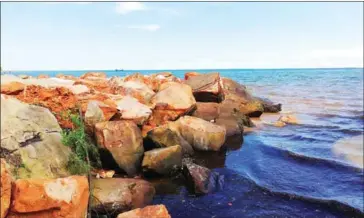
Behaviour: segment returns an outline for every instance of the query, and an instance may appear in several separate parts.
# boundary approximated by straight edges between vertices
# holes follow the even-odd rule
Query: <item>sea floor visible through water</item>
[[[245,85],[255,96],[268,98],[283,105],[281,114],[291,114],[297,117],[299,122],[297,125],[288,125],[284,127],[277,127],[267,124],[279,118],[278,114],[264,114],[261,118],[253,120],[257,125],[256,129],[246,131],[243,142],[232,142],[227,151],[211,154],[203,164],[225,176],[224,190],[203,196],[195,196],[188,193],[184,186],[176,182],[164,180],[157,182],[157,192],[153,204],[165,204],[173,218],[196,218],[290,217],[364,217],[363,131],[363,68],[348,68],[346,69],[282,69],[258,70],[166,70],[183,79],[183,73],[190,71],[203,72],[219,72],[222,76],[231,78]],[[35,71],[31,72],[14,72],[18,74],[36,75],[45,73],[54,76],[58,73],[71,74],[78,76],[88,71]],[[163,71],[104,71],[110,76],[122,76],[137,72],[148,74]]]

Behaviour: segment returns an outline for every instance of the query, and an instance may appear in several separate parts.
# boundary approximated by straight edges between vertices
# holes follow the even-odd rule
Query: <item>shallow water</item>
[[[299,121],[299,125],[288,125],[281,128],[265,124],[275,120],[280,116],[267,114],[255,121],[260,129],[246,133],[243,144],[234,145],[234,149],[221,154],[207,154],[215,157],[207,158],[206,165],[226,176],[224,190],[215,193],[200,197],[189,195],[184,187],[167,183],[159,187],[160,192],[155,198],[154,203],[162,203],[166,205],[173,218],[184,217],[227,217],[364,217],[364,206],[363,143],[363,69],[288,69],[284,70],[218,70],[222,75],[238,81],[247,86],[256,96],[269,98],[274,101],[284,104],[282,113],[289,113],[295,115]],[[133,72],[129,71],[118,72],[109,71],[109,75],[125,75]],[[181,78],[186,71],[170,71]],[[82,75],[82,71],[72,71],[73,75]],[[53,75],[60,72],[41,72]],[[40,72],[26,72],[36,75]]]

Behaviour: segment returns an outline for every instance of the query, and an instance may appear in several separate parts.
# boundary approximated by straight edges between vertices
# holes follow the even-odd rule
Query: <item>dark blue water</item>
[[[169,194],[158,194],[155,198],[154,203],[161,203],[166,205],[173,218],[184,217],[213,217],[218,218],[239,217],[364,217],[363,130],[363,69],[283,69],[279,70],[218,70],[223,76],[232,78],[247,86],[256,96],[266,97],[283,104],[283,113],[289,112],[297,117],[300,125],[289,125],[282,128],[276,127],[266,124],[277,119],[277,115],[264,115],[256,121],[258,128],[252,132],[245,134],[244,143],[225,153],[219,154],[219,158],[211,157],[205,164],[226,176],[224,190],[215,193],[200,197],[189,195],[184,187],[175,186]],[[123,76],[136,71],[126,71],[120,72],[106,71],[109,76],[118,75]],[[40,73],[47,73],[53,76],[59,72],[18,72],[36,75]],[[81,75],[85,71],[71,71],[64,74]],[[170,71],[181,78],[186,71],[172,71]],[[137,71],[147,74],[161,71]]]

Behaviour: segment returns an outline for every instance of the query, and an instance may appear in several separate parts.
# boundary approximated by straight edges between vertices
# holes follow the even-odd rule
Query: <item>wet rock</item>
[[[140,179],[116,178],[107,178],[105,179],[92,180],[91,185],[91,190],[93,190],[91,200],[91,207],[92,211],[98,214],[107,214],[116,215],[120,213],[128,211],[132,209],[143,207],[151,203],[155,194],[155,190],[151,183]]]
[[[176,124],[181,135],[195,150],[208,151],[206,150],[218,151],[225,142],[226,130],[225,128],[199,118],[195,117],[188,116],[184,116],[177,120]]]
[[[72,176],[70,177],[55,179],[19,179],[13,184],[11,211],[8,217],[14,218],[17,217],[29,217],[33,218],[40,217],[47,217],[51,218],[62,217],[68,218],[83,217],[86,215],[89,195],[89,185],[86,177],[82,176]]]
[[[279,127],[283,127],[287,124],[284,122],[279,120],[274,123],[273,124],[274,126]]]
[[[18,99],[23,102],[31,104],[39,105],[49,109],[56,117],[61,127],[66,128],[72,128],[73,126],[69,115],[77,112],[76,101],[77,101],[75,96],[69,89],[61,87],[53,88],[45,88],[41,86],[29,85],[21,92],[15,96]]]
[[[109,151],[114,159],[121,169],[122,169],[129,175],[135,175],[139,169],[144,151],[143,144],[143,139],[140,130],[134,122],[130,121],[108,121],[106,122],[100,122],[95,125],[95,131],[98,144],[101,148]]]
[[[5,218],[8,212],[10,204],[11,196],[11,191],[12,177],[6,165],[6,163],[4,159],[2,157],[0,160],[0,178],[1,176],[0,183],[0,218]]]
[[[164,125],[157,127],[153,129],[147,133],[148,137],[149,138],[157,145],[161,147],[168,147],[176,145],[181,145],[182,149],[184,155],[192,155],[193,153],[193,149],[191,145],[182,137],[178,130],[176,125],[173,123],[169,123]]]
[[[70,152],[69,148],[65,146],[61,143],[61,129],[54,115],[46,108],[23,103],[14,98],[8,97],[1,95],[1,144],[0,153],[1,157],[6,159],[14,176],[18,178],[55,178],[69,175],[66,166]]]
[[[171,218],[171,217],[168,212],[167,208],[163,205],[153,205],[149,206],[142,208],[135,209],[118,215],[117,218],[145,218],[149,217],[162,218]]]
[[[206,74],[203,74],[190,77],[184,82],[192,88],[194,97],[195,97],[196,101],[203,102],[221,102],[224,98],[224,93],[221,84],[222,84],[221,79],[219,73],[210,73]]]
[[[285,123],[292,124],[298,124],[298,122],[297,118],[293,115],[283,115],[285,116],[281,116],[278,121],[281,121]]]
[[[214,119],[218,118],[220,111],[220,106],[218,103],[208,102],[197,102],[196,106],[197,106],[196,110],[193,112],[192,116],[197,117],[203,119],[207,121],[216,120]]]
[[[107,77],[106,73],[102,72],[88,72],[80,76],[80,79],[91,79],[91,80],[95,78],[100,79],[100,78],[102,79],[106,79]]]
[[[222,189],[224,181],[224,176],[216,172],[212,172],[212,171],[205,167],[200,166],[189,161],[184,160],[183,167],[183,173],[187,181],[188,189],[192,192],[196,194],[206,194],[214,192],[219,190]]]
[[[152,114],[152,110],[147,106],[141,103],[136,99],[132,97],[128,96],[126,96],[120,100],[116,102],[119,113],[118,119],[125,120],[129,120],[133,121],[137,124],[139,125],[143,125],[148,119],[151,115]]]
[[[12,95],[16,95],[22,91],[24,90],[25,86],[23,83],[17,82],[12,82],[5,84],[1,84],[1,93],[3,94]]]
[[[223,118],[217,118],[215,122],[215,124],[221,126],[225,127],[226,131],[226,137],[234,136],[238,135],[242,135],[243,133],[243,128],[241,127],[236,119],[232,119],[232,117],[231,117],[227,119]]]
[[[196,102],[194,98],[192,93],[192,89],[187,85],[178,83],[167,83],[164,88],[159,91],[151,100],[152,107],[154,108],[153,113],[148,123],[157,126],[162,125],[172,120],[172,121],[183,115],[191,113],[194,110]],[[174,84],[169,86],[168,84]]]
[[[180,145],[174,145],[176,146],[172,146],[165,148],[159,148],[148,151],[144,153],[144,157],[142,163],[143,171],[148,172],[154,172],[162,175],[166,175],[170,174],[173,170],[180,168],[182,163],[182,149]]]
[[[264,98],[260,98],[256,97],[256,99],[262,103],[264,110],[264,112],[271,113],[277,113],[281,111],[282,104],[276,104],[271,101],[271,100]]]

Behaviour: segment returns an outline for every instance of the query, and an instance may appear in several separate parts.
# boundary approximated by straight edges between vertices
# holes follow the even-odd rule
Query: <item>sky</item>
[[[300,68],[363,67],[363,2],[198,2],[95,2],[91,3],[71,2],[1,2],[1,65],[4,70],[66,70],[127,69],[131,70],[158,69],[221,69],[244,68]]]

